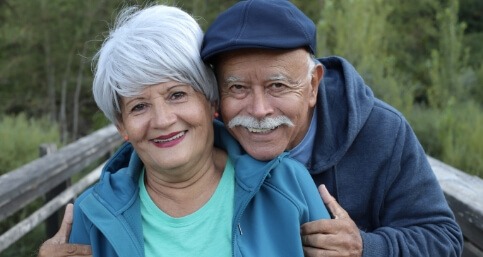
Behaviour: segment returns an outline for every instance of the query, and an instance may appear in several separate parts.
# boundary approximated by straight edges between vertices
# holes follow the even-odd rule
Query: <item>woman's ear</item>
[[[213,115],[214,119],[220,118],[219,117],[219,108],[218,101],[217,103],[216,101],[211,103],[211,112]]]
[[[117,125],[116,123],[116,127],[117,129],[119,134],[123,137],[125,141],[128,141],[129,139],[129,137],[126,130],[125,130],[123,125],[122,123],[118,123]]]

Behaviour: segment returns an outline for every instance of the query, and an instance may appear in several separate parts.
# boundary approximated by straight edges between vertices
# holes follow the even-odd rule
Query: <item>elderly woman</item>
[[[140,10],[131,7],[122,11],[113,29],[97,55],[93,92],[96,103],[128,143],[124,144],[105,166],[99,182],[76,199],[70,243],[91,245],[93,256],[259,256],[303,256],[299,225],[309,221],[329,217],[315,186],[304,166],[282,154],[270,162],[257,161],[245,153],[220,122],[216,121],[218,93],[214,73],[201,61],[199,52],[203,34],[197,22],[189,15],[178,8],[160,5]],[[53,245],[43,244],[39,256],[46,255]]]

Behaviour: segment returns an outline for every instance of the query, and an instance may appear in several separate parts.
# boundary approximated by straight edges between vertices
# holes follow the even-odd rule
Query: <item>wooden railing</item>
[[[107,159],[112,151],[120,145],[122,141],[115,127],[111,125],[97,131],[66,146],[58,151],[47,155],[10,172],[0,176],[0,221],[4,220],[38,198],[44,196],[79,172],[83,171],[97,162],[101,163]],[[98,179],[102,164],[86,176],[56,196],[35,212],[0,236],[0,253],[53,214],[60,209]]]
[[[35,212],[0,236],[0,253],[57,211],[62,210],[65,205],[98,179],[103,163],[123,141],[112,124],[59,150],[34,161],[0,177],[0,222],[18,211],[36,199],[40,196],[52,194],[52,190],[57,189],[74,175],[84,170],[95,162],[102,163],[96,168],[74,184],[69,186],[62,192],[56,192],[53,198]],[[450,206],[454,212],[458,222],[462,229],[465,239],[463,257],[483,257],[483,180],[477,177],[469,175],[428,156],[428,158],[441,185]]]
[[[483,180],[478,177],[470,175],[445,164],[438,160],[428,157],[430,163],[445,194],[447,200],[456,217],[458,223],[462,229],[465,240],[463,257],[483,257]]]

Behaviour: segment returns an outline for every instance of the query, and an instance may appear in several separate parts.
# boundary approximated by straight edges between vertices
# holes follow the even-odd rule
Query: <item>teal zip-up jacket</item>
[[[226,130],[221,122],[215,121],[215,146],[226,150],[235,168],[235,202],[233,222],[233,256],[303,256],[302,244],[300,236],[300,225],[306,222],[330,217],[309,174],[303,165],[287,156],[286,152],[269,162],[257,161],[246,154]],[[74,206],[74,221],[70,238],[70,243],[91,244],[94,257],[139,257],[144,256],[144,250],[138,181],[143,165],[130,143],[123,145],[109,161],[104,168],[99,182],[78,197]],[[159,248],[160,253],[164,250]]]

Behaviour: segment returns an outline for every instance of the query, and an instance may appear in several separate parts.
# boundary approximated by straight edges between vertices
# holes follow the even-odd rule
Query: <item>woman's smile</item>
[[[183,131],[181,131],[169,134],[170,135],[161,136],[152,140],[156,147],[165,148],[174,146],[181,142],[184,138],[187,132],[187,130]]]

